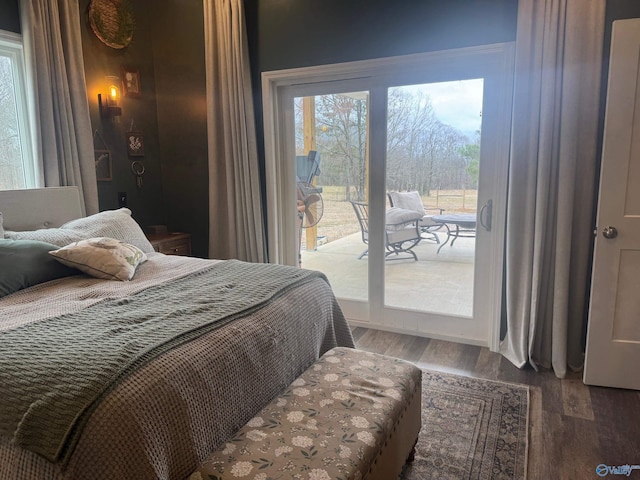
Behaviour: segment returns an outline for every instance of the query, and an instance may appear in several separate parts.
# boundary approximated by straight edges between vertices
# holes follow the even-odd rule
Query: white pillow
[[[116,239],[105,237],[97,237],[76,242],[59,249],[48,252],[63,264],[77,269],[96,278],[126,281],[132,279],[138,266],[147,260],[146,254],[135,246]]]
[[[422,200],[419,192],[415,191],[411,191],[409,192],[389,192],[394,208],[395,207],[411,210],[418,212],[423,216],[426,214]]]
[[[86,217],[70,221],[57,228],[42,229],[33,231],[13,232],[9,231],[5,232],[6,237],[15,240],[37,240],[53,244],[62,247],[81,240],[98,237],[110,237],[134,245],[146,253],[155,252],[141,228],[131,216],[131,211],[127,207],[116,210],[108,210]]]

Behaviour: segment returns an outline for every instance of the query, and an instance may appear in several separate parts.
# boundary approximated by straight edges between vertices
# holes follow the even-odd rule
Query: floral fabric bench
[[[339,346],[329,351],[293,382],[294,383],[262,410],[205,461],[197,471],[191,475],[190,480],[223,480],[241,478],[252,480],[297,479],[304,480],[395,480],[413,451],[421,424],[421,372],[417,367],[403,360]]]

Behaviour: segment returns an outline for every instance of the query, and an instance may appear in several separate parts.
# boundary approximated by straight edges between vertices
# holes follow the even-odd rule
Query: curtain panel
[[[506,297],[507,333],[500,347],[501,353],[518,367],[530,364],[535,368],[552,368],[558,377],[564,377],[568,368],[580,369],[583,362],[583,345],[587,314],[593,222],[592,217],[596,199],[596,175],[598,160],[598,131],[605,5],[605,0],[520,0],[518,10],[512,139],[509,181],[506,248]]]
[[[262,213],[254,113],[244,12],[242,0],[204,0],[206,72],[208,145],[209,149],[209,182],[210,238],[209,255],[213,258],[235,258],[246,261],[263,262],[266,257],[265,237]]]
[[[36,126],[39,142],[37,155],[45,186],[79,186],[85,214],[98,213],[98,198],[90,117],[83,62],[79,5],[77,0],[21,0],[20,7],[25,51],[29,61],[35,94]]]

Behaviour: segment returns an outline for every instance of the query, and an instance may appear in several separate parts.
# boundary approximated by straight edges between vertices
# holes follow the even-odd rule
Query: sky
[[[423,91],[429,95],[436,116],[441,122],[452,126],[460,130],[473,140],[476,131],[480,129],[481,122],[483,79],[466,80],[416,85],[400,88],[409,88],[416,91]]]

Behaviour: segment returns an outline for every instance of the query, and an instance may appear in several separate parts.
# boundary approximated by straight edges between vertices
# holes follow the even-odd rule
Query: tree
[[[480,129],[476,133],[476,137],[474,143],[467,143],[461,148],[460,152],[466,163],[465,171],[466,171],[468,179],[467,188],[478,188],[480,157]]]
[[[389,90],[388,102],[387,143],[387,188],[394,190],[407,190],[421,188],[433,176],[435,165],[435,157],[433,153],[433,145],[437,138],[434,133],[439,123],[434,113],[429,97],[421,93],[411,93],[401,88],[393,88]]]
[[[428,95],[422,92],[401,87],[389,89],[387,140],[388,144],[387,161],[387,188],[391,190],[417,190],[424,194],[435,188],[456,188],[460,182],[460,167],[463,162],[458,152],[461,145],[467,141],[464,135],[456,129],[443,123],[437,118]]]
[[[22,159],[18,127],[12,65],[8,57],[0,56],[0,188],[6,189],[14,188],[18,185],[24,185],[24,176],[22,168]]]
[[[478,179],[480,131],[472,143],[464,134],[452,126],[442,123],[436,116],[429,96],[420,90],[398,87],[388,89],[387,128],[387,190],[416,190],[426,194],[432,189],[447,189],[476,188]],[[345,186],[348,200],[353,186],[359,200],[366,198],[366,145],[368,105],[366,95],[361,93],[347,93],[317,96],[315,101],[316,117],[316,138],[322,161],[321,184]],[[299,101],[295,109],[296,124],[300,126],[296,131],[296,144],[300,149],[303,144],[302,107]]]
[[[322,167],[323,175],[328,174],[323,180],[323,184],[329,175],[338,176],[341,184],[345,186],[347,199],[351,199],[351,187],[355,187],[357,199],[366,199],[366,150],[367,118],[368,111],[367,98],[359,94],[336,94],[316,96],[316,113],[317,143],[321,148]]]

